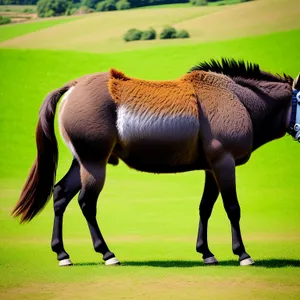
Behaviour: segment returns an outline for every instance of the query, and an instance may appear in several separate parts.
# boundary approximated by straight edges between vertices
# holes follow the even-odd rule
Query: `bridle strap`
[[[293,90],[292,95],[291,113],[289,127],[288,125],[287,132],[294,137],[294,139],[298,140],[300,143],[300,91],[296,90]]]

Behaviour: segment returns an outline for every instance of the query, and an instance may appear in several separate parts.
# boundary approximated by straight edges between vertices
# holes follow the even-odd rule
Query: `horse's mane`
[[[228,76],[232,78],[235,77],[241,77],[246,79],[250,79],[267,81],[288,83],[292,84],[293,80],[291,77],[283,73],[283,77],[278,74],[274,75],[270,73],[261,70],[258,64],[246,62],[243,60],[238,60],[222,58],[221,61],[222,62],[212,59],[210,61],[202,62],[195,66],[190,69],[188,73],[199,70],[205,71],[209,71],[223,74]]]

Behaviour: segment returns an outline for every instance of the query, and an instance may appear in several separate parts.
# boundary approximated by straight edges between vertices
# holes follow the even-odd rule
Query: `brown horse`
[[[235,170],[236,166],[246,163],[255,149],[270,141],[284,136],[287,131],[297,138],[300,114],[297,110],[297,96],[300,103],[300,78],[294,80],[289,76],[274,75],[260,70],[259,65],[222,59],[222,62],[213,61],[201,63],[179,79],[171,81],[148,81],[130,78],[112,68],[111,72],[88,75],[71,82],[49,94],[41,107],[36,133],[37,157],[23,189],[19,200],[12,213],[15,217],[21,215],[21,222],[29,221],[43,209],[53,192],[54,196],[54,223],[52,239],[52,250],[57,253],[59,265],[72,265],[68,254],[64,248],[62,234],[63,214],[69,202],[80,191],[79,204],[89,227],[95,251],[101,253],[106,265],[120,264],[106,244],[97,223],[96,216],[96,207],[97,199],[104,185],[107,163],[117,165],[119,158],[129,166],[137,170],[156,173],[172,173],[196,170],[205,170],[206,177],[204,190],[199,209],[200,217],[196,249],[203,257],[205,264],[216,264],[217,260],[209,249],[207,239],[208,221],[217,197],[221,193],[225,209],[231,224],[233,253],[239,256],[240,265],[249,265],[254,263],[244,247],[239,224],[240,218],[240,209],[236,193]],[[59,114],[59,122],[61,135],[74,157],[71,167],[65,176],[54,186],[58,157],[57,141],[54,132],[54,119],[57,103],[65,92]]]

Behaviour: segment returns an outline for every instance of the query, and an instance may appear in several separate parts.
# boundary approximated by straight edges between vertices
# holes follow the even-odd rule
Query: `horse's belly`
[[[197,116],[185,116],[175,115],[177,116],[156,115],[147,113],[141,114],[131,112],[120,106],[117,113],[117,127],[120,141],[125,157],[131,161],[137,161],[149,164],[167,165],[174,164],[183,165],[188,164],[196,158],[198,149],[198,140],[199,124]]]

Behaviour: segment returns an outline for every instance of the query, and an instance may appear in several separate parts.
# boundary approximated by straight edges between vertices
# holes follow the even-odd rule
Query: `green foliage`
[[[113,0],[107,0],[97,3],[96,7],[96,11],[112,11],[117,9],[116,6],[116,2]]]
[[[176,38],[176,32],[175,28],[174,28],[170,26],[165,26],[167,27],[163,28],[162,32],[160,34],[160,39],[171,39]]]
[[[207,6],[208,4],[208,0],[192,0],[189,2],[193,5],[198,6]]]
[[[180,30],[176,32],[176,38],[188,38],[190,37],[189,33],[185,30]]]
[[[0,0],[0,5],[36,5],[38,1],[39,0]]]
[[[131,8],[131,7],[130,3],[126,0],[121,0],[117,2],[116,5],[117,10],[126,10]]]
[[[123,38],[126,42],[130,41],[143,40],[155,40],[157,35],[156,32],[153,28],[149,28],[149,30],[143,31],[141,31],[135,28],[132,28],[126,32]],[[190,37],[189,33],[185,30],[181,30],[177,31],[172,27],[168,26],[164,28],[160,34],[160,39],[165,39],[184,38],[188,38]]]
[[[37,4],[37,12],[39,17],[48,17],[57,16],[65,14],[67,9],[69,5],[69,2],[66,0],[39,0]]]
[[[25,13],[34,13],[34,10],[30,8],[26,8],[22,11]]]
[[[159,5],[168,4],[182,3],[186,3],[190,1],[188,0],[129,0],[131,7],[138,7]]]
[[[126,42],[140,40],[143,32],[135,28],[131,28],[133,29],[129,29],[125,34],[123,38]]]
[[[94,9],[91,8],[86,6],[82,6],[78,8],[74,7],[72,8],[68,8],[68,10],[67,8],[66,15],[75,15],[86,14],[94,12]]]
[[[0,16],[0,25],[3,25],[11,23],[11,19],[9,17],[5,16]]]
[[[152,28],[148,29],[150,30],[143,31],[140,39],[143,40],[151,40],[156,39],[156,31]]]
[[[96,8],[97,3],[101,1],[102,0],[98,1],[100,0],[81,0],[78,6],[81,7],[86,7],[94,9]]]

